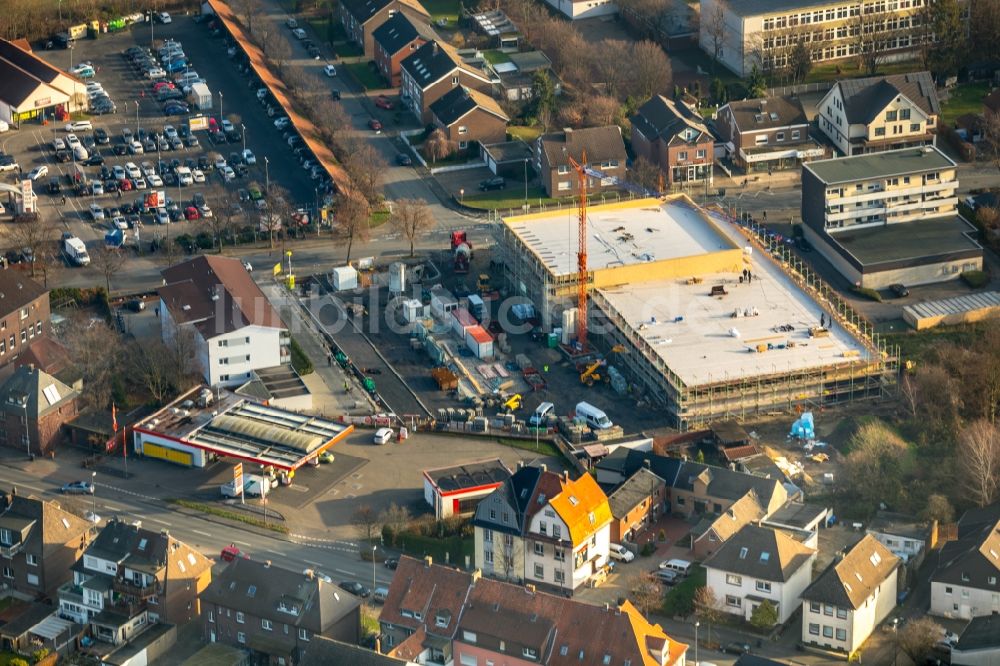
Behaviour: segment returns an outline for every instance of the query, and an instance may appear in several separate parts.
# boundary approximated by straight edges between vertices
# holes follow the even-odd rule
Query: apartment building
[[[933,79],[929,71],[837,81],[817,105],[818,113],[817,124],[843,156],[929,145],[934,145],[940,106]]]
[[[931,593],[930,614],[951,618],[971,619],[975,617],[1000,613],[1000,532],[1000,505],[967,511],[958,522],[958,539],[944,544],[940,551],[937,567],[931,576]]]
[[[442,41],[434,40],[425,43],[407,56],[400,64],[400,77],[402,98],[407,100],[406,105],[422,123],[430,123],[434,117],[430,106],[455,88],[462,87],[488,94],[492,92],[493,82],[482,69],[465,61],[455,48]]]
[[[580,129],[567,128],[559,132],[553,132],[541,135],[535,140],[535,169],[539,173],[542,187],[549,197],[571,196],[580,192],[577,172],[569,161],[570,157],[582,164],[585,158],[587,165],[605,174],[605,178],[588,177],[588,191],[612,190],[618,187],[618,181],[625,179],[627,155],[620,126],[614,125]]]
[[[281,318],[239,259],[214,255],[197,257],[162,270],[163,284],[158,291],[160,302],[158,311],[164,341],[170,342],[181,328],[192,332],[196,349],[197,363],[207,383],[212,386],[238,386],[250,380],[254,370],[274,367],[291,362],[290,335]]]
[[[589,474],[572,481],[567,472],[559,474],[531,466],[520,468],[501,486],[479,504],[474,518],[476,566],[486,574],[509,580],[525,581],[565,593],[571,593],[604,571],[608,562],[612,514],[607,497]]]
[[[202,621],[206,640],[211,643],[219,642],[249,651],[252,663],[285,664],[298,664],[312,641],[320,637],[356,644],[360,635],[360,599],[317,577],[311,569],[303,573],[273,566],[271,562],[237,558],[224,568],[201,595]]]
[[[802,642],[851,655],[862,645],[878,624],[884,620],[896,605],[900,560],[871,535],[867,535],[845,552],[837,557],[802,594]]]
[[[11,268],[0,269],[0,367],[18,358],[34,340],[48,334],[50,314],[49,292],[35,281],[25,276],[23,271]]]
[[[801,42],[808,48],[813,63],[856,57],[859,53],[880,52],[882,62],[909,59],[921,44],[921,12],[926,0],[875,0],[848,2],[839,1],[753,0],[737,2],[730,0],[700,0],[699,46],[711,56],[716,55],[721,63],[740,76],[747,76],[755,65],[767,72],[788,67],[793,49]]]
[[[59,612],[61,617],[89,626],[91,635],[97,640],[117,646],[127,643],[153,623],[183,624],[197,617],[199,612],[199,597],[211,580],[211,561],[188,545],[170,536],[167,531],[155,532],[112,518],[85,550],[82,557],[72,567],[74,579],[58,589]]]
[[[374,31],[391,18],[399,13],[405,14],[415,22],[427,23],[431,17],[418,0],[345,0],[339,4],[340,19],[349,40],[362,48],[366,59],[373,59],[376,55],[374,36]]]
[[[958,212],[958,184],[956,164],[934,146],[913,148],[811,162],[803,166],[801,211],[805,238],[854,285],[877,289],[893,284],[916,285],[957,278],[962,271],[982,269],[982,248],[974,238],[975,230]]]
[[[828,156],[828,150],[810,137],[810,125],[801,102],[797,97],[779,97],[731,101],[718,109],[716,126],[735,164],[749,172],[768,172],[787,169],[798,169],[804,161]]]
[[[656,165],[665,175],[668,186],[676,186],[707,181],[710,185],[713,180],[714,138],[701,117],[684,105],[662,95],[656,95],[642,105],[629,120],[632,126],[631,143],[637,158],[641,157]]]
[[[78,414],[79,391],[64,384],[49,374],[29,365],[21,365],[0,386],[0,446],[8,447],[30,456],[51,454],[64,439],[63,425],[74,419]]]

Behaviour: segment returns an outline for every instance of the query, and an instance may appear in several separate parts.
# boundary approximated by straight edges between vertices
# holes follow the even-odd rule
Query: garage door
[[[167,461],[186,466],[192,466],[193,462],[191,453],[177,450],[167,447],[147,442],[143,443],[143,454],[149,457],[162,459]]]

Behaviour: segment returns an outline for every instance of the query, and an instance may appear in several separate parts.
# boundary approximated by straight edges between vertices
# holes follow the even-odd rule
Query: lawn
[[[461,4],[459,0],[425,0],[421,3],[430,14],[435,25],[442,27],[456,28],[461,10]],[[443,27],[439,21],[443,19],[447,22]]]
[[[388,222],[391,216],[390,212],[386,210],[377,210],[372,212],[370,217],[369,226],[373,228],[380,226]]]
[[[385,88],[386,84],[367,62],[357,62],[343,65],[361,86],[368,90]]]
[[[513,448],[551,457],[559,458],[563,455],[556,446],[550,442],[543,440],[539,440],[537,447],[534,440],[528,440],[509,438],[500,438],[496,440],[499,444]]]
[[[986,323],[936,327],[926,331],[884,335],[888,345],[898,345],[902,359],[916,361],[918,366],[931,354],[939,350],[942,345],[952,344],[962,348],[974,348],[981,343],[981,338],[986,329]]]
[[[542,128],[535,126],[509,126],[507,130],[512,139],[519,139],[529,144],[534,142],[542,133]]]
[[[848,59],[836,62],[813,65],[805,80],[806,83],[811,83],[833,81],[844,78],[853,78],[869,76],[869,74],[860,70],[855,59]],[[884,75],[907,73],[920,69],[916,62],[910,61],[884,63],[879,66],[877,74]]]
[[[472,557],[474,549],[474,540],[470,538],[463,539],[457,536],[441,538],[407,533],[399,536],[399,546],[403,552],[418,558],[430,555],[436,563],[443,563],[447,561],[453,564],[462,564],[466,555]],[[446,552],[450,558],[446,560]]]
[[[496,50],[483,51],[484,58],[490,63],[494,65],[504,63],[511,62],[510,57],[504,52]]]
[[[696,74],[698,69],[711,80],[713,78],[718,78],[726,85],[742,83],[741,79],[721,63],[716,63],[705,53],[699,49],[687,49],[669,54],[671,58],[686,66],[692,70],[692,74]],[[714,76],[713,73],[713,63],[714,65]]]
[[[978,114],[983,112],[983,100],[990,91],[989,83],[981,82],[964,84],[956,86],[951,90],[949,99],[941,103],[941,121],[945,124],[951,126],[958,117],[967,114]]]
[[[668,617],[686,617],[694,611],[694,596],[698,588],[706,585],[706,572],[700,564],[694,563],[688,577],[671,589],[665,596],[662,608],[662,614]]]
[[[332,43],[338,37],[336,33],[336,28],[341,28],[340,33],[340,38],[343,39],[344,35],[341,24],[334,18],[333,23],[334,31],[330,27],[331,21],[327,18],[316,18],[308,20],[308,23],[313,29],[320,40]]]

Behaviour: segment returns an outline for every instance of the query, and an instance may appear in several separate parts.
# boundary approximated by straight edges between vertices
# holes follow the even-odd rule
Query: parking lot
[[[81,94],[87,84],[98,83],[114,104],[114,112],[90,117],[93,128],[72,132],[84,146],[93,164],[81,165],[69,152],[60,155],[70,161],[59,162],[53,142],[67,139],[66,122],[28,123],[4,136],[2,149],[15,157],[25,175],[39,166],[48,169],[34,183],[41,215],[58,220],[64,228],[91,245],[100,244],[117,215],[119,227],[127,226],[128,243],[138,241],[144,252],[155,237],[214,232],[203,216],[209,211],[237,228],[260,224],[256,206],[246,200],[254,188],[263,192],[268,184],[288,189],[292,205],[312,208],[321,195],[321,182],[301,167],[300,156],[293,152],[283,132],[276,129],[257,95],[257,81],[239,69],[240,57],[222,37],[211,37],[207,25],[195,25],[192,17],[177,16],[170,25],[155,24],[152,28],[153,43],[159,49],[166,39],[177,38],[187,59],[187,72],[197,72],[211,91],[212,108],[208,111],[220,125],[224,119],[232,122],[234,131],[213,141],[207,129],[193,132],[194,140],[165,136],[167,125],[183,135],[189,116],[200,115],[196,107],[188,114],[165,116],[152,80],[137,72],[123,53],[132,46],[150,47],[150,25],[138,24],[130,30],[92,40],[77,41],[75,49],[44,51],[40,54],[55,65],[68,70],[82,62],[91,62],[96,75],[81,84]],[[160,190],[165,191],[171,217],[169,231],[145,203],[145,194]],[[202,171],[205,181],[181,184],[174,169],[185,166]],[[137,177],[128,176],[127,191],[115,192],[115,185],[124,183],[114,167],[125,169],[130,162],[140,169]],[[135,138],[149,137],[140,154],[130,153],[126,147],[129,132]],[[228,183],[223,177],[224,170],[220,156],[233,171]],[[247,164],[241,164],[244,148],[254,154]],[[203,198],[206,206],[190,208],[194,198]],[[96,143],[102,131],[107,137],[106,143]],[[86,181],[77,191],[73,180]],[[90,208],[102,209],[98,220]],[[169,76],[183,76],[183,70]]]

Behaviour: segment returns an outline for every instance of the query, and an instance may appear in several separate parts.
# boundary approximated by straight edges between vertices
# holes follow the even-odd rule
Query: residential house
[[[854,155],[928,145],[934,145],[940,108],[934,81],[930,73],[925,71],[912,73],[841,80],[835,83],[818,104],[817,124],[842,155]]]
[[[858,57],[859,48],[878,50],[883,61],[910,60],[922,45],[921,12],[912,10],[921,6],[907,3],[864,3],[857,1],[832,4],[823,0],[791,2],[787,1],[760,3],[732,2],[725,0],[700,0],[699,46],[710,56],[715,56],[726,67],[740,76],[747,77],[756,66],[765,73],[781,70],[790,66],[794,46],[801,41],[807,47],[813,64]],[[863,27],[869,39],[859,41],[857,31]]]
[[[567,472],[558,475],[543,468],[521,467],[501,486],[479,504],[473,520],[475,539],[475,563],[484,573],[508,580],[522,580],[570,594],[603,572],[609,560],[610,528],[613,518],[607,497],[590,475],[586,474],[571,481]]]
[[[211,643],[218,642],[249,650],[254,663],[297,664],[313,638],[318,636],[356,644],[360,636],[360,599],[317,576],[310,569],[303,573],[275,566],[271,562],[237,558],[220,571],[201,596],[202,609],[201,616],[206,640]]]
[[[976,239],[974,228],[958,211],[958,172],[955,162],[936,147],[926,146],[809,162],[803,166],[801,215],[804,238],[849,282],[865,288],[881,289],[893,284],[915,285],[958,279],[961,272],[982,269],[983,249]]]
[[[827,149],[810,137],[810,124],[799,98],[794,96],[775,97],[728,102],[717,111],[716,125],[721,139],[732,145],[727,147],[734,164],[748,172],[771,172],[776,170],[797,169],[807,160],[827,156]]]
[[[432,122],[431,105],[446,94],[455,88],[462,87],[489,94],[492,89],[492,82],[488,75],[479,67],[465,62],[456,49],[442,41],[433,40],[425,43],[401,61],[400,70],[402,98],[419,120],[424,124]]]
[[[397,12],[373,31],[372,36],[374,47],[374,59],[382,76],[389,82],[390,87],[396,88],[401,85],[401,62],[425,43],[438,38],[425,21],[412,19],[402,12]]]
[[[900,558],[904,564],[908,564],[914,559],[924,553],[930,543],[932,530],[930,525],[914,517],[886,511],[879,511],[866,527],[866,533],[871,535],[896,556]]]
[[[620,544],[624,541],[635,541],[637,535],[645,529],[655,523],[665,510],[666,488],[665,481],[652,472],[649,468],[645,467],[638,470],[609,496],[608,500],[614,520],[611,525],[611,542]]]
[[[535,140],[535,168],[540,177],[542,187],[548,197],[570,196],[579,192],[578,174],[570,162],[570,158],[581,164],[585,164],[605,174],[605,178],[598,179],[587,176],[588,192],[593,193],[618,188],[618,180],[625,180],[627,155],[620,128],[616,125],[579,129],[567,128],[560,132],[547,133],[540,136]]]
[[[802,643],[852,655],[857,651],[876,627],[886,618],[896,605],[898,588],[898,573],[901,560],[893,554],[872,535],[868,534],[832,562],[802,593]]]
[[[157,310],[161,323],[163,340],[169,342],[182,330],[191,332],[195,349],[195,359],[208,384],[212,386],[239,386],[251,379],[255,370],[274,367],[290,362],[290,336],[286,325],[238,258],[211,255],[190,259],[162,271],[164,285],[158,289],[160,303]]]
[[[418,0],[345,0],[340,3],[340,17],[349,41],[363,48],[365,59],[373,59],[376,53],[373,35],[374,31],[384,23],[398,13],[408,14],[415,22],[427,23],[431,16]]]
[[[13,619],[4,621],[0,626],[0,649],[9,652],[20,653],[26,655],[39,650],[44,639],[36,634],[40,625],[47,624],[51,625],[60,623],[64,626],[70,624],[53,617],[55,611],[51,605],[41,602],[35,602],[27,603],[8,596],[5,605],[6,613],[14,612]]]
[[[741,530],[746,525],[760,521],[764,516],[764,511],[754,491],[750,490],[747,494],[734,502],[720,514],[706,514],[695,526],[691,531],[692,543],[692,553],[695,558],[703,560],[711,556],[730,538]]]
[[[199,615],[199,596],[210,584],[212,562],[193,548],[171,536],[166,529],[157,533],[112,517],[72,567],[73,579],[58,589],[59,612],[61,617],[89,626],[89,634],[97,640],[117,646],[127,643],[153,623],[184,624]]]
[[[433,124],[443,131],[448,141],[452,142],[460,152],[478,151],[478,145],[498,143],[506,140],[506,130],[509,118],[492,97],[474,89],[459,86],[447,92],[430,106]]]
[[[702,119],[686,106],[662,95],[655,95],[641,106],[629,120],[632,127],[632,147],[637,159],[642,158],[657,166],[665,175],[668,186],[682,186],[686,184],[708,181],[709,185],[713,182],[714,138]]]
[[[30,455],[49,455],[63,439],[62,426],[77,416],[79,392],[60,382],[50,375],[32,366],[20,366],[0,387],[0,444]]]
[[[931,593],[930,614],[953,618],[969,619],[979,616],[1000,613],[1000,533],[1000,507],[994,505],[985,509],[969,511],[958,522],[957,539],[943,544],[938,555],[938,564],[931,577]]]
[[[722,611],[749,620],[758,606],[766,600],[772,604],[777,612],[779,624],[784,624],[798,607],[801,594],[811,582],[813,563],[816,557],[816,551],[788,536],[782,531],[751,524],[745,526],[728,540],[703,564],[707,573],[707,584],[718,596]]]
[[[403,556],[400,561],[380,617],[383,636],[390,636],[395,645],[388,654],[422,664],[491,664],[565,666],[584,664],[607,664],[643,666],[685,666],[688,646],[669,637],[659,625],[651,624],[627,601],[617,607],[592,605],[539,591],[531,584],[521,586],[481,577],[478,572],[466,573]],[[409,634],[401,643],[395,642],[395,631],[401,620],[407,623]]]
[[[91,526],[90,522],[61,508],[58,503],[29,496],[18,495],[15,488],[0,495],[0,566],[2,570],[2,581],[8,590],[27,598],[54,598],[59,587],[71,578],[70,568],[87,546]]]
[[[535,78],[538,72],[544,72],[552,82],[555,95],[560,95],[562,91],[562,82],[552,68],[550,59],[541,51],[507,53],[507,61],[495,63],[487,63],[487,68],[493,79],[497,81],[495,93],[499,99],[524,102],[533,98]]]
[[[572,20],[581,19],[586,19],[617,14],[618,8],[616,4],[610,0],[545,0],[551,7]]]
[[[1000,662],[1000,614],[994,614],[978,616],[971,619],[959,636],[957,644],[952,646],[950,663],[954,666],[997,666]]]
[[[0,269],[0,366],[6,365],[19,357],[36,340],[48,335],[49,331],[50,315],[49,291],[27,276],[22,271],[10,268]]]
[[[417,663],[404,660],[374,651],[365,647],[327,638],[321,635],[314,635],[307,645],[302,646],[297,666],[329,666],[333,665],[368,666],[411,666]]]

